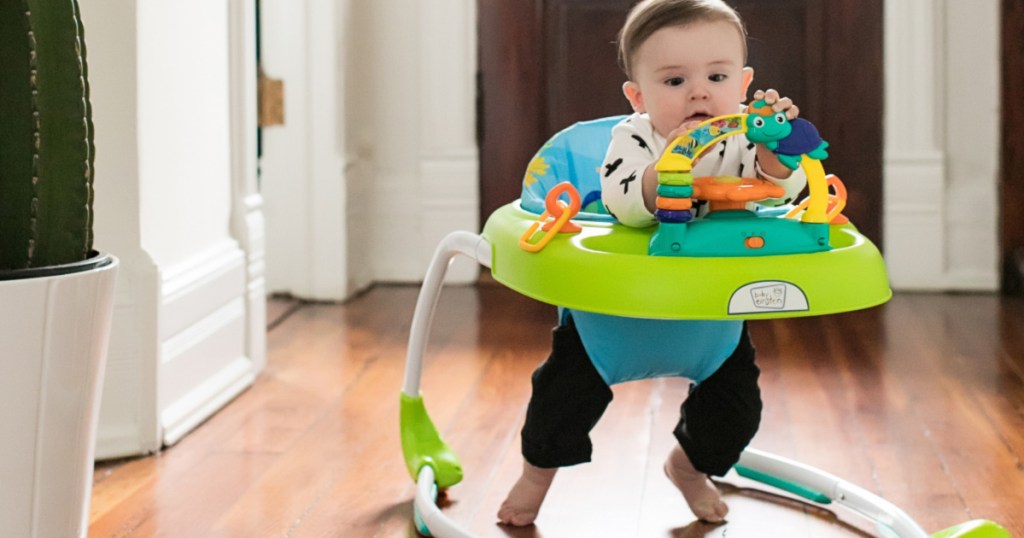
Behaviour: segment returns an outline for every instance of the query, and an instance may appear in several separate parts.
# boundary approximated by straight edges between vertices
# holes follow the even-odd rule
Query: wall
[[[89,48],[90,77],[95,113],[97,157],[96,245],[122,259],[115,301],[115,317],[97,441],[97,458],[150,452],[175,441],[251,383],[262,363],[264,333],[259,221],[246,206],[258,212],[259,200],[252,197],[244,161],[245,147],[253,142],[243,134],[255,128],[232,104],[246,97],[245,85],[235,80],[245,74],[237,56],[246,56],[244,42],[254,36],[249,26],[235,23],[253,14],[241,0],[185,0],[172,5],[152,0],[114,0],[81,4]]]
[[[139,174],[145,179],[141,186],[141,212],[147,216],[142,229],[143,246],[161,266],[172,267],[189,261],[196,253],[221,249],[224,241],[232,241],[226,225],[230,211],[230,147],[228,90],[227,11],[225,1],[187,0],[173,3],[140,2],[138,6],[138,57]]]

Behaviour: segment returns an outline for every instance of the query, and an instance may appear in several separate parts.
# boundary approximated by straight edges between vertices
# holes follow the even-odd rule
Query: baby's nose
[[[702,85],[697,87],[693,88],[690,94],[690,100],[695,101],[702,100],[706,100],[710,97],[710,93]]]

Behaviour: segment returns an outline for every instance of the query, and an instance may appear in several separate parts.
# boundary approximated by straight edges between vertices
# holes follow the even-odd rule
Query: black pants
[[[523,457],[534,466],[545,468],[568,466],[590,461],[592,450],[589,434],[613,398],[612,392],[594,367],[583,346],[571,317],[565,324],[554,329],[551,355],[532,375],[533,390],[522,434]],[[695,468],[705,474],[723,476],[733,466],[758,429],[762,407],[758,384],[759,370],[754,361],[755,352],[744,324],[739,343],[731,355],[713,375],[699,384],[691,386],[689,395],[681,406],[681,417],[673,433]]]

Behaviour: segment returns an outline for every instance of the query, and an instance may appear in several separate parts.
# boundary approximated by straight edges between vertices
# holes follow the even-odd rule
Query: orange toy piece
[[[840,212],[845,208],[847,197],[847,191],[844,184],[841,179],[834,175],[830,174],[826,176],[827,185],[835,191],[835,194],[829,194],[828,206],[826,212],[830,224],[846,224],[850,220]],[[805,209],[809,203],[809,198],[802,201],[786,214],[784,218],[794,218],[800,211]]]
[[[579,233],[583,228],[569,220],[581,210],[581,200],[578,192],[572,184],[566,181],[558,184],[549,191],[545,199],[545,210],[538,218],[523,234],[519,240],[519,247],[529,252],[536,253],[543,249],[557,233]],[[529,241],[537,230],[542,224],[544,233],[536,243]],[[570,202],[569,205],[558,199],[564,193],[568,195]]]
[[[710,210],[715,211],[731,209],[743,209],[748,202],[781,197],[785,195],[785,189],[764,179],[728,176],[705,176],[695,178],[693,184],[694,198],[705,200],[709,202]]]
[[[660,196],[656,198],[656,208],[666,210],[687,210],[692,208],[692,198],[673,198]]]
[[[544,231],[551,231],[554,227],[558,227],[557,233],[577,233],[583,230],[580,226],[568,220],[577,215],[581,208],[581,200],[577,190],[568,180],[560,183],[551,189],[545,199],[545,214],[553,218],[542,226]],[[558,199],[564,193],[568,195],[570,201],[568,205]],[[557,224],[562,218],[563,212],[567,212],[568,216],[563,224]]]

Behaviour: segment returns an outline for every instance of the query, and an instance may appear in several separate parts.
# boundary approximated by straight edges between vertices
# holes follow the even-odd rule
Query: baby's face
[[[745,97],[746,89],[742,37],[734,26],[726,22],[700,22],[681,27],[669,27],[658,30],[639,47],[634,58],[633,80],[626,83],[624,89],[635,111],[648,113],[657,132],[666,137],[673,130],[685,123],[695,123],[717,116],[736,113]]]

